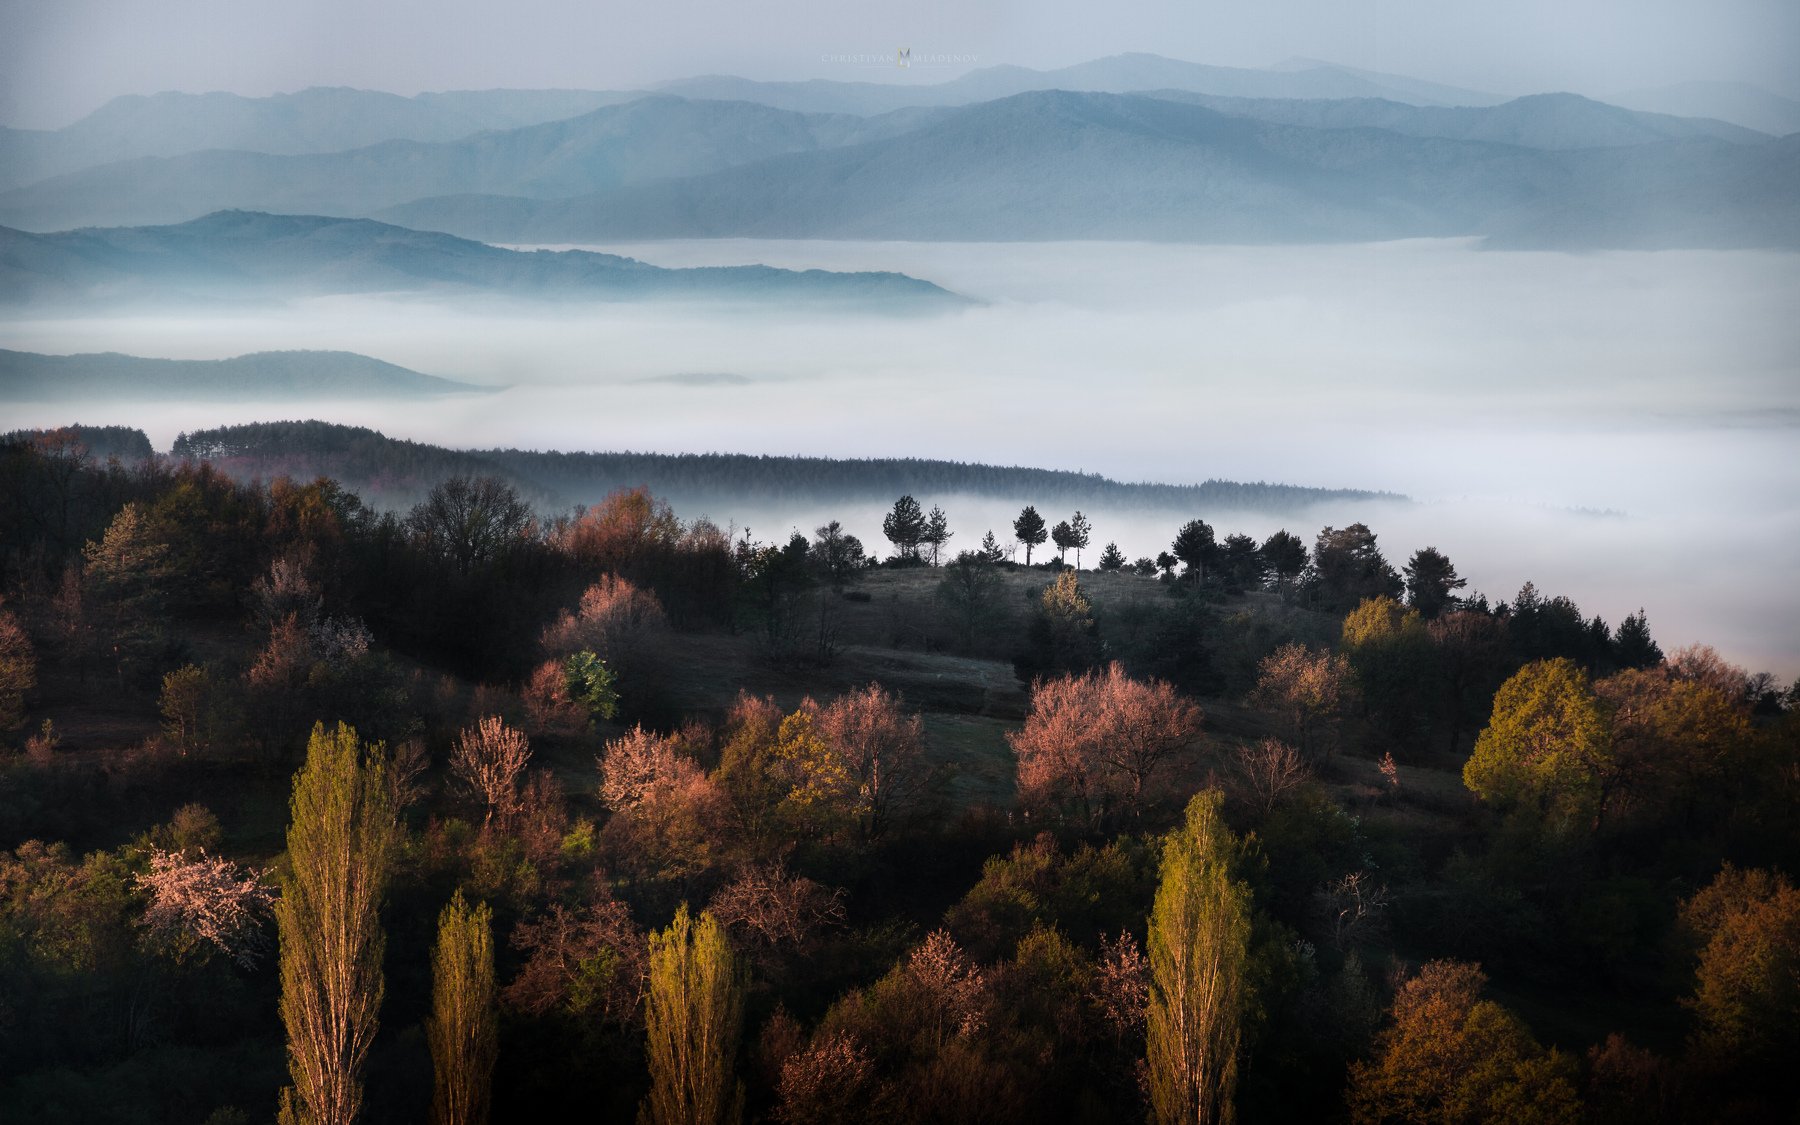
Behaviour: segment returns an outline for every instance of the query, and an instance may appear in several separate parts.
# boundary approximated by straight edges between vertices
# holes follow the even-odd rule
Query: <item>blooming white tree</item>
[[[189,859],[185,851],[151,850],[149,872],[136,877],[137,884],[151,899],[142,922],[156,935],[176,942],[197,941],[209,943],[245,968],[251,967],[270,944],[261,922],[272,908],[275,893],[264,881],[266,873],[200,851],[198,859]]]

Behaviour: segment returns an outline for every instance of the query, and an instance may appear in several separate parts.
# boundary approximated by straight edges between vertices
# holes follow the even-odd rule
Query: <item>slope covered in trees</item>
[[[1792,1118],[1800,852],[1800,693],[1696,645],[1664,653],[1641,612],[1616,628],[1527,583],[1503,604],[1464,591],[1442,551],[1396,545],[1361,524],[1249,541],[1222,514],[1167,529],[1180,554],[1097,571],[1012,563],[992,540],[931,563],[912,536],[931,522],[913,498],[882,561],[833,524],[772,542],[733,538],[638,489],[578,512],[542,518],[503,479],[453,476],[404,512],[379,513],[333,481],[238,483],[204,461],[97,462],[73,431],[0,442],[0,1112],[33,1122],[630,1119],[653,1121],[1774,1121]]]

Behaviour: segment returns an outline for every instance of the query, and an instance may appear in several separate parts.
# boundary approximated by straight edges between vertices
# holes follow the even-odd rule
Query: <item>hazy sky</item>
[[[1563,88],[1598,96],[1679,81],[1734,78],[1800,97],[1800,2],[1784,0],[1518,0],[1479,4],[1445,0],[1149,0],[1100,4],[1089,0],[911,0],[903,4],[850,0],[506,0],[7,0],[0,4],[0,123],[38,128],[63,125],[119,94],[219,90],[260,96],[319,84],[401,91],[499,87],[627,88],[697,73],[731,73],[754,77],[936,82],[977,66],[1012,64],[1046,68],[1125,51],[1149,51],[1206,63],[1256,67],[1303,55],[1511,95]],[[939,70],[917,65],[905,72],[854,56],[889,57],[897,46],[963,60]]]

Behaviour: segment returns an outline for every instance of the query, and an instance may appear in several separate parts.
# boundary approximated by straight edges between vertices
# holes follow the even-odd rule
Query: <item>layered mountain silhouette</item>
[[[816,302],[875,302],[898,309],[952,306],[964,301],[933,284],[899,274],[782,270],[759,266],[665,269],[615,255],[584,252],[514,251],[437,233],[414,231],[372,221],[225,211],[183,224],[158,227],[88,229],[39,235],[0,227],[0,302],[53,301],[252,301],[303,295],[425,291],[624,301],[643,297]]]
[[[427,375],[357,353],[337,351],[285,351],[257,353],[219,360],[183,360],[139,357],[116,353],[52,355],[0,350],[0,401],[138,400],[239,401],[276,400],[398,398],[478,391],[484,388]]]
[[[1041,92],[970,106],[891,139],[778,157],[685,179],[627,187],[561,201],[466,196],[416,202],[381,213],[389,221],[497,241],[554,243],[613,239],[740,236],[794,238],[986,240],[1121,239],[1256,242],[1342,241],[1431,236],[1485,236],[1504,245],[1572,247],[1800,246],[1800,196],[1792,185],[1800,138],[1736,143],[1698,127],[1688,136],[1627,145],[1562,149],[1403,132],[1377,127],[1317,128],[1227,114],[1206,106],[1142,96]],[[1576,117],[1567,98],[1547,98],[1508,112],[1497,133],[1566,138]],[[1412,120],[1411,128],[1478,132],[1477,119]],[[1603,114],[1604,132],[1658,126]]]

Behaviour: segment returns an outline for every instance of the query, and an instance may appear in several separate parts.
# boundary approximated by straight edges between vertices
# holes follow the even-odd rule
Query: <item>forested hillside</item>
[[[1705,645],[1663,648],[1643,611],[1611,624],[1528,582],[1502,603],[1473,594],[1443,552],[1356,524],[1246,537],[1202,490],[1158,558],[1127,559],[1053,490],[1071,474],[1006,478],[1042,493],[999,535],[952,553],[947,517],[908,494],[876,501],[886,543],[860,542],[835,521],[772,543],[733,537],[642,489],[619,490],[578,511],[545,509],[504,476],[539,454],[456,454],[346,429],[298,426],[187,435],[178,458],[149,457],[131,432],[65,429],[0,439],[0,1120],[42,1122],[637,1120],[652,1122],[1787,1121],[1798,1107],[1787,1065],[1800,1041],[1800,690],[1737,667]],[[383,511],[332,479],[224,472],[254,444],[426,480],[417,502]],[[807,463],[770,463],[768,480],[810,480]],[[755,462],[696,459],[697,472],[749,473]]]

